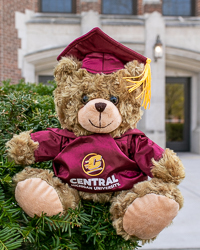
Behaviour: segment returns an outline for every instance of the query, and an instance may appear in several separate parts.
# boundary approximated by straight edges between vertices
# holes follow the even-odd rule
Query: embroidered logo
[[[100,155],[95,153],[91,153],[87,155],[86,155],[82,162],[82,168],[85,173],[90,176],[95,176],[99,175],[103,172],[105,167],[105,163],[103,157]]]

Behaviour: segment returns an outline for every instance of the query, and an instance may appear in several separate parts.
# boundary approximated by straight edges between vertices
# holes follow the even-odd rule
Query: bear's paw
[[[132,235],[144,240],[152,239],[158,235],[165,227],[169,226],[174,218],[177,214],[179,210],[179,204],[175,201],[166,197],[161,195],[152,194],[148,194],[140,198],[135,199],[131,205],[127,209],[123,218],[123,227],[126,232],[130,235]]]
[[[34,217],[34,215],[41,216],[42,213],[46,213],[48,217],[49,216],[55,215],[61,212],[62,214],[63,210],[62,204],[56,191],[56,190],[45,181],[39,178],[32,178],[22,181],[18,182],[18,183],[15,190],[15,197],[19,205],[30,217]]]

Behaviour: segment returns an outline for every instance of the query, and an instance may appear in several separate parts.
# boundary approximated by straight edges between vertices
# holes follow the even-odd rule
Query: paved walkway
[[[158,237],[153,243],[145,244],[141,249],[164,250],[162,249],[169,250],[175,249],[178,250],[200,250],[200,155],[196,155],[191,153],[178,153],[178,155],[181,159],[185,167],[186,177],[179,187],[184,197],[184,206],[181,210],[178,215],[174,220],[173,225],[163,230]]]

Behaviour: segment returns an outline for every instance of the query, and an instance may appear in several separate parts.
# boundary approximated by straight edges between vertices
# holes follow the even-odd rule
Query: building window
[[[195,4],[195,0],[163,0],[162,9],[163,15],[166,16],[193,16],[194,14]]]
[[[54,76],[46,75],[39,75],[38,80],[39,83],[42,83],[46,85],[49,85],[49,81],[54,81]]]
[[[137,0],[102,0],[102,14],[114,14],[131,15],[136,15],[137,13]]]
[[[40,0],[40,10],[41,12],[54,13],[75,13],[76,11],[76,0]]]

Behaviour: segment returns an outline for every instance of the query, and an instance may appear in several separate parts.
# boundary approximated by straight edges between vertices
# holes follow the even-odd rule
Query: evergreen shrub
[[[65,249],[95,250],[130,249],[137,249],[139,245],[137,239],[135,242],[125,241],[122,237],[117,235],[112,225],[109,212],[109,204],[104,204],[82,201],[77,209],[74,210],[70,209],[67,215],[62,216],[58,215],[50,217],[45,216],[45,214],[40,217],[31,218],[25,214],[15,201],[12,183],[12,177],[24,168],[20,166],[16,166],[13,162],[9,163],[6,158],[5,143],[12,138],[13,134],[18,134],[23,131],[31,130],[35,131],[44,130],[48,127],[61,127],[56,117],[52,92],[55,88],[55,83],[51,82],[49,86],[41,84],[27,84],[23,81],[16,85],[10,85],[10,81],[4,81],[0,89],[0,250],[25,249],[40,249],[38,250],[48,249],[58,250]],[[52,161],[34,164],[33,167],[48,169],[52,169]]]

